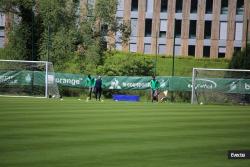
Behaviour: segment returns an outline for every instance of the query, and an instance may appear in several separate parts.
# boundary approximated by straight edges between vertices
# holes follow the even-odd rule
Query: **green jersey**
[[[94,87],[95,83],[95,79],[93,78],[91,78],[87,77],[86,84],[87,87]]]
[[[159,87],[160,86],[158,81],[157,80],[153,80],[153,78],[150,82],[151,89],[153,90],[157,90]]]

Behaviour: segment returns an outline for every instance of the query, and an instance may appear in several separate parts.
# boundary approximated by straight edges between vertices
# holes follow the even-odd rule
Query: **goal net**
[[[10,60],[0,60],[0,96],[18,96],[45,97],[43,98],[52,97],[60,97],[60,96],[57,84],[55,81],[55,76],[52,62],[38,61],[30,61]]]
[[[250,104],[250,70],[223,69],[216,69],[198,68],[194,68],[192,76],[192,92],[191,103],[194,104]]]

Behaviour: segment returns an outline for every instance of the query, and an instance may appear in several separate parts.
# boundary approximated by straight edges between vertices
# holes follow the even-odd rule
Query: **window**
[[[124,24],[123,23],[123,18],[122,17],[118,17],[116,18],[118,25]]]
[[[189,33],[189,38],[195,38],[196,36],[196,20],[190,20],[190,24]]]
[[[117,31],[116,32],[116,38],[119,38],[117,40],[121,39],[122,35],[122,34],[121,30]],[[119,18],[118,16],[117,20],[118,26],[122,25],[123,23],[123,22],[122,18]]]
[[[222,0],[221,3],[221,14],[228,14],[228,0]]]
[[[4,27],[5,25],[5,15],[2,13],[0,13],[0,27]]]
[[[168,4],[168,0],[161,0],[161,12],[167,12]]]
[[[175,45],[174,49],[175,47],[175,55],[181,55],[181,46],[179,45]]]
[[[210,57],[210,46],[204,46],[203,49],[203,57]]]
[[[0,48],[4,48],[4,38],[0,37]]]
[[[166,45],[164,44],[159,44],[158,50],[158,54],[166,54]]]
[[[87,11],[88,15],[87,13],[88,16],[93,16],[94,14],[95,0],[87,0],[88,12]]]
[[[4,29],[0,28],[0,38],[3,37],[4,37]]]
[[[219,58],[225,58],[226,48],[227,47],[219,47],[218,59]]]
[[[131,11],[138,11],[138,0],[131,0]]]
[[[227,22],[220,22],[220,40],[226,40],[227,38]]]
[[[4,27],[0,27],[0,37],[4,37],[5,36],[4,34],[5,30],[4,32]]]
[[[144,44],[144,53],[147,54],[151,54],[151,44]]]
[[[240,52],[241,51],[241,47],[234,47],[234,51],[236,52]]]
[[[160,21],[160,26],[159,37],[166,37],[167,25],[167,20],[163,19],[161,20]]]
[[[106,24],[102,24],[101,27],[101,33],[103,36],[107,36],[108,30],[108,25]]]
[[[190,13],[197,13],[197,10],[198,0],[191,0],[191,6]]]
[[[118,42],[116,44],[116,50],[122,50],[122,43]]]
[[[146,0],[146,12],[153,13],[154,1],[155,0]]]
[[[130,43],[130,52],[137,52],[137,44],[135,43]]]
[[[205,21],[205,25],[204,34],[204,38],[206,39],[210,39],[211,38],[211,34],[212,22],[210,21]]]
[[[237,0],[237,5],[236,14],[239,15],[243,15],[244,13],[244,0]]]
[[[205,13],[207,14],[211,14],[213,10],[213,0],[206,0],[206,9]]]
[[[241,22],[236,22],[235,29],[235,40],[239,40],[240,42],[242,40],[243,28],[243,23]]]
[[[175,36],[176,38],[180,38],[181,36],[181,31],[182,25],[181,27],[182,21],[180,20],[175,20]]]
[[[188,48],[188,55],[191,56],[195,56],[195,45],[189,45]]]
[[[183,0],[176,0],[176,13],[181,13],[182,12],[182,8]]]
[[[151,36],[152,28],[152,19],[146,19],[145,22],[145,37],[150,37]]]
[[[124,9],[124,0],[118,0],[117,5],[117,11],[123,11]]]
[[[95,3],[95,0],[87,0],[88,5],[92,7],[94,7]]]
[[[131,35],[132,37],[136,37],[137,35],[137,19],[131,19]]]
[[[163,38],[166,37],[166,31],[160,31],[159,33],[159,37]]]

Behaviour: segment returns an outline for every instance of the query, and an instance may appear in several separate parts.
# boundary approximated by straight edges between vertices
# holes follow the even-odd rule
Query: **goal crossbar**
[[[19,60],[8,60],[0,59],[0,61],[5,62],[15,62],[28,63],[45,63],[49,61],[33,61]]]
[[[244,69],[222,69],[208,68],[193,68],[193,70],[199,70],[214,71],[230,71],[245,72],[250,72],[250,70]]]

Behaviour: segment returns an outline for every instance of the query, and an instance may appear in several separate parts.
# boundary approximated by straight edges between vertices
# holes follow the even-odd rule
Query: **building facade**
[[[4,47],[5,39],[5,17],[4,13],[0,12],[0,48],[3,48]]]
[[[247,21],[250,17],[250,0],[118,0],[118,3],[116,16],[119,21],[125,21],[131,23],[131,36],[128,44],[123,44],[119,37],[120,33],[116,33],[116,49],[119,50],[149,54],[175,55],[190,56],[194,56],[197,58],[207,57],[212,58],[225,58],[230,59],[234,51],[245,47],[246,41],[246,31],[250,32],[250,25],[247,31]]]
[[[247,20],[250,20],[250,0],[117,0],[118,2],[116,16],[118,22],[125,22],[130,24],[131,28],[131,33],[129,42],[124,44],[121,40],[121,33],[117,32],[114,40],[108,42],[115,43],[116,50],[135,52],[149,54],[154,54],[184,56],[193,56],[197,58],[207,57],[210,58],[225,58],[230,59],[235,50],[239,50],[245,47],[248,31],[250,35],[250,26],[247,27]],[[7,43],[6,30],[9,27],[6,20],[6,16],[0,12],[0,48],[4,47],[4,44]],[[81,16],[87,15],[87,8],[93,7],[95,3],[95,0],[80,0]]]

